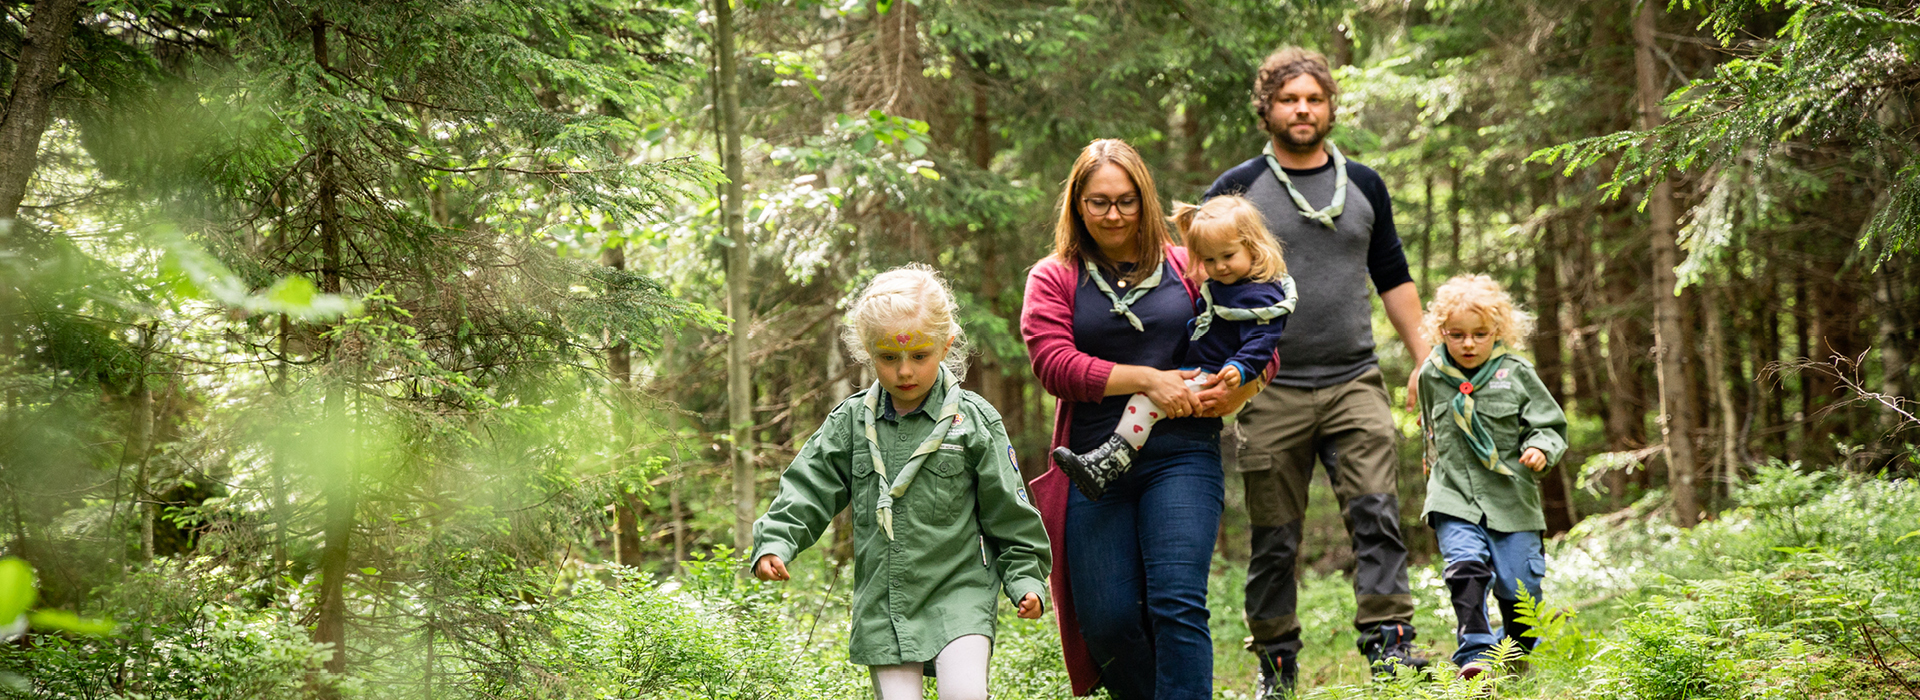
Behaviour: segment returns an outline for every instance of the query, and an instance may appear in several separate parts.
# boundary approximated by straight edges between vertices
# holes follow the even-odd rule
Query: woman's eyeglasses
[[[1101,217],[1106,215],[1111,208],[1117,208],[1120,214],[1124,216],[1132,216],[1139,213],[1141,202],[1139,197],[1124,197],[1118,200],[1110,200],[1103,198],[1082,198],[1082,203],[1086,206],[1088,214],[1093,217]]]

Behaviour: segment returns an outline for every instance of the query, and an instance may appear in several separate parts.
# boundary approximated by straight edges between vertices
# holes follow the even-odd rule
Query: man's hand
[[[790,579],[788,571],[781,559],[775,554],[766,554],[759,559],[755,566],[754,571],[756,578],[765,581],[786,581]]]
[[[1038,595],[1030,592],[1022,598],[1017,607],[1017,616],[1024,619],[1036,619],[1042,616],[1043,605]]]
[[[1200,411],[1196,414],[1203,417],[1222,417],[1236,412],[1261,389],[1262,384],[1250,382],[1230,389],[1218,384],[1212,388],[1204,390],[1199,394]]]
[[[1426,361],[1432,348],[1420,334],[1422,311],[1418,292],[1413,282],[1408,281],[1392,289],[1380,292],[1383,308],[1390,322],[1401,337],[1409,353],[1413,368],[1407,384],[1406,409],[1411,412],[1417,410],[1418,378],[1422,364]]]
[[[1519,459],[1520,463],[1533,471],[1538,472],[1542,471],[1547,465],[1547,458],[1543,451],[1536,447],[1529,447],[1523,453]]]

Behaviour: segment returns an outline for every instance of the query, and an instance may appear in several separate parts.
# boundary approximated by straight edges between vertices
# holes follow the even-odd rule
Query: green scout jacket
[[[1565,416],[1526,358],[1510,354],[1489,361],[1502,361],[1492,380],[1472,393],[1479,419],[1487,422],[1500,461],[1515,475],[1505,476],[1487,468],[1475,456],[1450,413],[1450,402],[1459,391],[1458,384],[1429,363],[1422,363],[1418,396],[1426,431],[1431,437],[1428,446],[1431,467],[1422,519],[1439,512],[1479,524],[1484,519],[1486,528],[1504,532],[1539,531],[1546,529],[1540,493],[1533,472],[1517,461],[1527,447],[1537,447],[1545,453],[1549,467],[1558,463],[1567,447]]]
[[[754,549],[748,565],[771,553],[788,562],[819,539],[835,514],[852,503],[855,561],[850,661],[864,665],[889,665],[930,660],[951,641],[966,634],[993,637],[998,591],[1015,603],[1033,592],[1045,603],[1051,553],[1039,513],[1029,500],[998,412],[970,390],[962,395],[958,422],[893,507],[895,538],[890,541],[879,526],[875,512],[878,494],[887,487],[874,470],[862,424],[864,391],[842,402],[809,440],[782,476],[780,492],[766,514],[754,524]],[[897,472],[932,431],[936,419],[929,412],[943,403],[945,386],[937,382],[921,409],[895,420],[875,417],[877,439],[890,472]]]

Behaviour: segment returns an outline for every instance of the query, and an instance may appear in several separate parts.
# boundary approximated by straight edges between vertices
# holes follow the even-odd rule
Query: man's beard
[[[1313,134],[1304,142],[1296,140],[1291,132],[1291,127],[1296,124],[1283,125],[1278,131],[1274,131],[1275,139],[1281,148],[1293,153],[1312,153],[1321,147],[1332,126],[1329,122],[1325,127],[1315,126]]]

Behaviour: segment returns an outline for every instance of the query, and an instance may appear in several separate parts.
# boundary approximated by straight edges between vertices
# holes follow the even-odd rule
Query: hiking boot
[[[1404,623],[1384,623],[1361,635],[1359,641],[1361,651],[1368,660],[1375,677],[1394,674],[1394,665],[1400,665],[1416,670],[1424,670],[1430,661],[1412,643],[1417,634],[1411,625]]]
[[[1070,479],[1075,486],[1090,500],[1099,500],[1104,494],[1105,488],[1131,467],[1138,451],[1115,432],[1103,443],[1084,455],[1077,455],[1065,447],[1055,448],[1052,453],[1053,460]]]
[[[1260,665],[1260,677],[1255,700],[1279,700],[1292,697],[1297,683],[1298,669],[1297,657],[1292,654],[1255,651]]]

